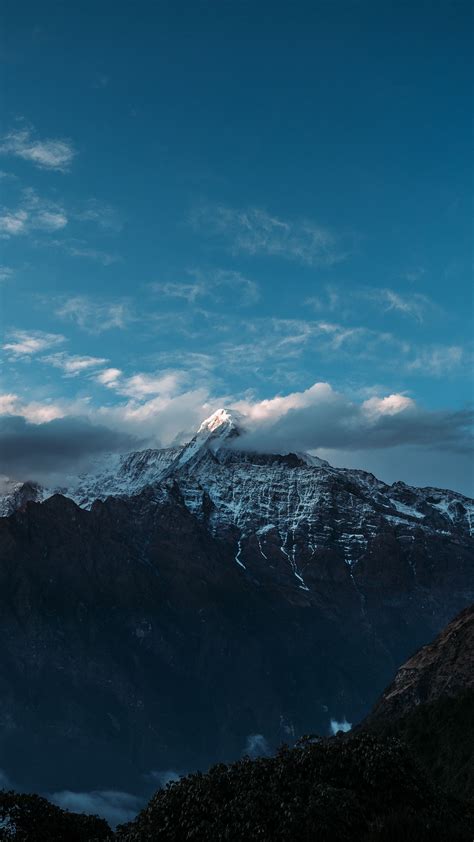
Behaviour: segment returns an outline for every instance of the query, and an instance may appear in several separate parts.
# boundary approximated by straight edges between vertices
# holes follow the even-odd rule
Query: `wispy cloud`
[[[11,267],[4,265],[0,265],[0,282],[8,280],[13,276],[14,272],[14,271]]]
[[[61,239],[57,238],[39,238],[34,241],[34,246],[59,249],[68,255],[75,258],[91,260],[104,266],[110,266],[122,261],[122,257],[117,253],[89,246],[84,240],[75,238],[63,238]]]
[[[68,216],[63,206],[59,203],[39,196],[34,189],[29,188],[22,191],[22,197],[16,208],[1,208],[0,213],[0,238],[7,239],[34,231],[54,232],[65,228],[68,223]]]
[[[239,300],[244,306],[257,302],[260,296],[258,284],[237,271],[218,269],[207,273],[199,270],[193,270],[188,273],[194,279],[190,282],[173,282],[155,283],[151,285],[153,290],[165,297],[185,300],[190,304],[194,304],[200,299],[208,298],[216,302],[221,301],[224,290],[232,294],[233,300]]]
[[[83,205],[75,214],[75,218],[82,222],[90,222],[106,232],[117,233],[122,229],[122,221],[116,209],[108,203],[102,202],[97,199],[88,199]]]
[[[61,370],[68,376],[76,376],[84,372],[90,371],[92,369],[96,369],[108,362],[107,358],[102,358],[90,356],[70,355],[60,352],[41,358],[41,361]]]
[[[124,396],[139,400],[152,396],[159,396],[169,398],[177,394],[180,390],[181,385],[186,378],[184,372],[180,371],[162,372],[156,375],[151,375],[147,373],[138,373],[127,378],[122,378],[118,375],[113,379],[109,368],[107,377],[108,381],[105,385],[116,390],[120,394]]]
[[[196,209],[191,216],[191,223],[197,228],[223,239],[235,253],[241,252],[253,255],[261,254],[293,260],[309,265],[323,265],[330,266],[341,262],[348,256],[347,250],[343,248],[339,237],[328,228],[308,220],[283,220],[259,208],[237,209],[225,205],[207,204]]]
[[[433,308],[433,303],[427,296],[420,293],[403,294],[387,288],[368,291],[367,289],[364,294],[367,298],[379,304],[385,312],[394,311],[401,313],[416,320],[421,323],[427,311]]]
[[[0,153],[17,157],[30,162],[40,168],[62,172],[67,172],[74,158],[77,153],[69,139],[39,139],[32,128],[21,128],[4,135],[0,142]]]
[[[409,281],[409,282],[413,283],[421,279],[426,273],[426,269],[421,266],[418,266],[406,271],[402,276],[404,279]]]
[[[111,329],[123,329],[128,325],[132,318],[128,304],[124,301],[101,301],[85,296],[75,296],[62,301],[55,311],[56,315],[66,320],[76,323],[78,327],[91,334],[98,334]]]
[[[338,288],[333,285],[325,285],[318,295],[307,298],[305,304],[311,307],[315,312],[337,312],[339,318],[347,318],[351,313],[353,317],[362,306],[367,306],[367,302],[371,302],[377,309],[385,313],[396,312],[412,318],[421,323],[424,319],[426,314],[435,310],[435,305],[429,297],[420,293],[405,293],[386,288],[351,287],[350,289]]]
[[[62,246],[67,253],[74,257],[89,259],[102,264],[104,266],[109,266],[121,261],[122,257],[116,253],[112,253],[99,249],[91,248],[86,245],[70,244],[67,243]]]
[[[37,330],[37,331],[14,330],[7,334],[8,341],[2,347],[12,358],[28,357],[45,351],[66,341],[63,335],[49,333]]]
[[[467,353],[461,346],[454,345],[450,346],[435,346],[419,349],[415,354],[414,358],[409,361],[407,367],[409,370],[429,375],[440,376],[444,375],[458,368],[463,362]]]

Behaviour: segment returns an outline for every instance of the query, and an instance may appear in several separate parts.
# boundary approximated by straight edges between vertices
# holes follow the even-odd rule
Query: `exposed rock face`
[[[0,763],[17,782],[37,789],[130,788],[139,776],[154,770],[201,768],[218,759],[232,760],[244,750],[250,734],[264,735],[270,745],[313,731],[328,733],[330,717],[361,720],[400,664],[418,647],[431,639],[454,614],[474,600],[474,559],[471,533],[472,501],[453,492],[384,484],[364,472],[338,470],[306,454],[258,455],[236,449],[243,442],[239,419],[229,413],[205,423],[187,446],[105,459],[94,474],[83,479],[63,495],[48,496],[44,503],[29,502],[0,523]]]
[[[7,516],[15,511],[24,507],[27,502],[32,501],[41,501],[45,496],[45,491],[39,484],[32,482],[16,482],[6,480],[0,486],[0,517]]]
[[[474,690],[474,605],[471,605],[454,618],[433,642],[423,647],[400,668],[393,682],[384,693],[369,718],[370,722],[393,720],[405,715],[421,704],[432,703],[445,696],[454,696],[467,690]]]

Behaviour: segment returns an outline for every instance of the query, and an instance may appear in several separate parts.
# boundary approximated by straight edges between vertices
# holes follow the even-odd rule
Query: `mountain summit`
[[[227,431],[236,431],[240,433],[243,429],[245,416],[236,410],[229,408],[220,408],[202,422],[198,431],[198,435],[207,431],[212,432],[219,431],[223,429]]]

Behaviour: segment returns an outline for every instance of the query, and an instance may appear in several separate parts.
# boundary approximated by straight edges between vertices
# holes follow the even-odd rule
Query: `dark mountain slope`
[[[250,734],[263,734],[271,746],[312,730],[329,733],[329,718],[360,720],[404,657],[437,632],[445,620],[466,604],[474,578],[472,558],[464,544],[420,536],[417,551],[419,566],[429,572],[420,580],[411,573],[404,544],[389,525],[371,541],[358,569],[349,568],[335,544],[320,550],[308,561],[305,588],[283,566],[278,574],[279,552],[265,561],[257,545],[247,544],[245,569],[236,563],[234,533],[211,531],[205,519],[188,510],[177,482],[165,487],[149,488],[134,498],[111,498],[85,511],[63,496],[54,496],[42,504],[32,503],[8,518],[0,519],[0,632],[3,638],[0,665],[0,748],[3,768],[23,785],[50,790],[61,788],[133,788],[139,777],[152,769],[206,768],[212,761],[239,757]]]
[[[454,795],[474,799],[474,606],[470,606],[458,615],[440,634],[434,641],[421,649],[401,667],[392,683],[387,689],[362,727],[387,735],[399,737],[408,744],[429,776],[444,789]]]

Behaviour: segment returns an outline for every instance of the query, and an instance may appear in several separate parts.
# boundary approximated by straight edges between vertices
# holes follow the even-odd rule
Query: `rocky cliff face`
[[[411,712],[420,705],[433,703],[444,697],[454,697],[466,691],[474,691],[474,605],[471,605],[454,618],[432,643],[425,646],[400,667],[393,682],[384,693],[369,718],[370,722],[392,721]]]
[[[21,501],[15,513],[0,520],[0,740],[1,764],[17,782],[38,789],[132,787],[141,776],[155,770],[201,768],[218,759],[235,759],[257,734],[271,746],[310,731],[329,732],[331,719],[361,720],[398,667],[417,648],[431,639],[450,618],[474,599],[474,563],[471,532],[472,501],[453,492],[384,484],[365,472],[338,470],[306,454],[266,455],[246,453],[240,419],[225,412],[208,420],[186,447],[111,457],[61,495],[42,490],[43,503]]]

